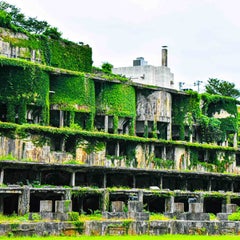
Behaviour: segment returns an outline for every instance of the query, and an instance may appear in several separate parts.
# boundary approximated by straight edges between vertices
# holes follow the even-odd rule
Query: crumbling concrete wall
[[[9,41],[9,39],[17,39],[28,40],[28,38],[25,34],[21,33],[15,33],[9,30],[4,28],[0,28],[0,55],[10,58],[19,58],[29,60],[36,62],[41,62],[41,56],[40,51],[36,49],[32,49],[23,47],[19,47],[12,45]],[[5,39],[6,37],[6,41]]]

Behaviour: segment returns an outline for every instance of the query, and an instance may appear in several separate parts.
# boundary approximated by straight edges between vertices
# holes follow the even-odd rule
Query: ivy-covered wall
[[[42,35],[43,36],[32,35],[28,34],[28,36],[23,34],[16,34],[7,29],[0,28],[0,44],[2,41],[3,44],[10,45],[6,48],[13,48],[8,51],[13,52],[17,52],[18,57],[25,59],[30,60],[32,56],[32,52],[34,49],[37,55],[39,55],[35,57],[40,60],[44,64],[59,68],[83,72],[91,72],[92,68],[92,49],[87,45],[80,45],[76,43],[68,41],[63,39],[55,40]],[[0,49],[0,54],[6,55],[3,51],[7,49]]]
[[[194,123],[196,123],[197,119],[199,118],[201,114],[200,107],[200,96],[195,92],[189,92],[189,94],[187,95],[178,94],[174,94],[172,98],[172,117],[173,125],[175,125],[179,126],[179,130],[180,140],[184,140],[185,126],[187,126],[191,128]]]
[[[113,115],[121,117],[135,117],[136,115],[136,96],[134,87],[129,85],[106,82],[101,85],[101,89],[100,91],[98,90],[99,94],[97,97],[97,104],[98,102],[97,108],[98,112],[100,112],[109,115]]]
[[[61,68],[78,71],[83,72],[91,72],[92,66],[92,49],[87,45],[81,45],[68,41],[62,41],[50,39],[44,39],[40,41],[42,46],[41,50],[43,51],[45,62],[51,66]]]
[[[87,78],[83,75],[76,76],[60,75],[51,75],[50,82],[50,90],[54,92],[51,96],[50,100],[52,104],[57,104],[60,110],[72,111],[83,112],[90,112],[95,111],[95,96],[94,83],[92,79]]]
[[[201,97],[203,101],[203,113],[210,117],[214,117],[215,113],[220,114],[224,111],[225,113],[225,117],[222,117],[218,118],[221,122],[221,129],[223,132],[234,133],[238,131],[238,117],[237,104],[237,100],[233,98],[216,95],[204,94],[203,93]]]
[[[26,112],[27,106],[33,105],[41,107],[41,118],[42,124],[48,124],[49,120],[49,75],[38,67],[29,65],[29,66],[24,68],[20,67],[5,66],[0,68],[0,102],[7,105],[7,121],[11,122],[15,122],[15,117],[18,116],[18,123],[26,123]]]

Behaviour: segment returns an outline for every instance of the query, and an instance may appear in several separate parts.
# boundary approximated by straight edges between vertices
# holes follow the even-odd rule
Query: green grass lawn
[[[10,238],[14,238],[16,240],[31,240],[35,239],[38,240],[69,240],[75,239],[84,240],[116,240],[116,237],[117,237],[118,240],[199,240],[228,240],[235,240],[239,239],[239,236],[224,235],[220,236],[209,236],[189,235],[167,235],[151,236],[147,235],[137,236],[88,236],[80,235],[82,236],[74,237],[65,237],[67,236],[59,237],[54,236],[46,237],[14,237],[10,237]],[[9,237],[1,237],[0,236],[1,240],[5,240],[9,239]]]

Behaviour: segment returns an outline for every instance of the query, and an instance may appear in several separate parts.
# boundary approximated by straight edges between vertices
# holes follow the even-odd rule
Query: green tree
[[[104,62],[101,67],[103,72],[108,73],[112,73],[112,71],[113,65],[107,62]]]
[[[235,84],[233,83],[228,82],[223,80],[220,80],[216,78],[209,78],[207,85],[205,87],[205,91],[210,94],[213,94],[227,96],[231,97],[236,98],[240,97],[240,92],[239,90],[235,88]]]

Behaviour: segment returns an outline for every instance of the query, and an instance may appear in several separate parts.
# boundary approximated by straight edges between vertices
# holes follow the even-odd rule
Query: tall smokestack
[[[167,68],[167,57],[168,53],[167,50],[167,46],[162,46],[162,66],[166,66]]]

